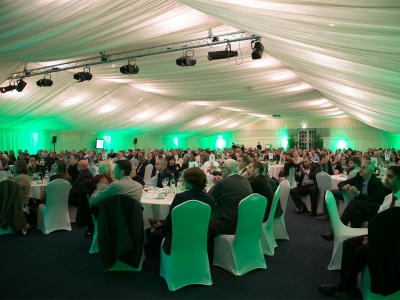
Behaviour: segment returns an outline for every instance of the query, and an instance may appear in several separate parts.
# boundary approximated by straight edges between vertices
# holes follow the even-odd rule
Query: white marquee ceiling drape
[[[261,36],[266,52],[260,60],[251,60],[250,40],[232,44],[232,48],[242,53],[234,60],[207,61],[207,51],[223,50],[225,45],[195,49],[196,66],[183,68],[175,65],[175,60],[182,54],[175,52],[138,58],[139,74],[131,76],[121,74],[118,68],[127,62],[91,66],[93,80],[77,84],[72,75],[81,69],[52,74],[53,86],[40,88],[35,85],[40,76],[25,78],[28,85],[21,93],[11,92],[0,94],[0,128],[29,128],[86,131],[109,131],[137,134],[180,134],[184,136],[209,135],[233,130],[264,119],[271,119],[274,114],[281,115],[281,119],[327,118],[349,116],[383,130],[400,133],[399,119],[400,69],[399,59],[400,39],[400,9],[396,1],[380,1],[378,8],[370,1],[302,1],[175,1],[3,1],[0,5],[0,80],[3,86],[8,85],[8,77],[14,72],[22,69],[25,62],[32,68],[95,56],[101,51],[108,53],[144,48],[192,39],[206,37],[210,28],[215,35],[244,30]]]

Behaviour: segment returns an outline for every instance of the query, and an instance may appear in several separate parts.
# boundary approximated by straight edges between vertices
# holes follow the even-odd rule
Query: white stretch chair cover
[[[361,283],[359,287],[361,291],[363,298],[363,299],[374,300],[390,299],[391,300],[396,299],[400,299],[400,291],[397,292],[393,294],[386,296],[381,296],[383,295],[377,293],[373,293],[371,290],[371,278],[368,266],[368,264],[367,264],[364,269],[360,274],[361,274]]]
[[[289,236],[288,236],[285,224],[285,220],[284,218],[288,199],[290,192],[290,185],[288,181],[289,180],[285,180],[280,183],[281,192],[280,190],[280,199],[281,207],[283,211],[282,215],[274,220],[274,227],[273,225],[275,239],[289,240]]]
[[[279,186],[275,192],[269,215],[268,220],[262,224],[262,231],[261,238],[260,238],[263,254],[270,256],[274,256],[274,250],[277,246],[277,244],[274,235],[274,217],[278,201],[279,201],[281,190],[281,186]]]
[[[328,189],[332,188],[332,179],[328,173],[324,172],[319,172],[316,176],[316,181],[319,189],[319,193],[317,205],[317,212],[319,213],[323,213],[323,202],[325,198],[325,193]],[[309,211],[311,211],[311,203],[310,196],[308,195],[304,197],[301,197],[306,206]]]
[[[157,179],[158,173],[157,175],[152,177],[150,180],[150,185],[154,186],[155,188],[157,185]]]
[[[197,200],[189,200],[175,207],[172,211],[173,236],[170,255],[165,254],[161,244],[161,253],[160,276],[164,277],[168,285],[169,290],[174,291],[187,285],[194,284],[212,285],[207,249],[207,233],[211,210],[210,206]],[[190,228],[190,234],[188,234],[188,228]]]
[[[298,185],[297,184],[295,180],[295,173],[296,169],[297,168],[293,167],[289,169],[289,174],[286,179],[288,180],[290,184],[290,188],[294,188]]]
[[[235,235],[218,235],[215,237],[214,254],[214,259],[213,264],[224,268],[236,276],[240,276],[252,270],[259,268],[265,269],[267,268],[262,250],[260,239],[262,232],[262,223],[267,203],[266,198],[258,194],[252,194],[244,199],[239,203],[237,229]]]
[[[334,243],[332,256],[331,261],[328,267],[328,270],[341,270],[341,263],[343,247],[343,242],[348,239],[352,237],[359,236],[364,234],[368,234],[368,228],[351,228],[344,225],[340,220],[336,204],[336,201],[332,193],[328,190],[325,197],[328,211],[330,218],[331,223],[334,236]]]
[[[149,184],[150,182],[152,172],[153,168],[153,165],[149,163],[145,168],[144,176],[143,181],[146,183],[144,184]]]
[[[71,227],[68,208],[68,198],[70,187],[70,183],[62,179],[57,179],[46,185],[46,205],[43,204],[39,205],[37,219],[37,228],[42,231],[46,234],[50,233],[56,230],[67,230],[72,231]]]
[[[96,168],[92,167],[94,166],[89,166],[89,168],[88,168],[91,173],[92,173],[93,177],[97,175],[97,171]]]

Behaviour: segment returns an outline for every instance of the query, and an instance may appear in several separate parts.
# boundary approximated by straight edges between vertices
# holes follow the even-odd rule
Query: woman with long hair
[[[49,182],[50,182],[56,179],[61,179],[65,180],[69,182],[70,178],[68,171],[67,166],[64,160],[56,160],[53,166],[53,170],[55,174],[51,176]]]
[[[179,173],[181,170],[181,168],[179,164],[176,164],[175,157],[171,155],[166,157],[167,163],[167,169],[168,169],[174,174],[176,178],[178,177]]]
[[[336,166],[333,172],[335,176],[341,173],[347,172],[348,158],[346,156],[342,155],[340,159],[340,163],[336,165]]]

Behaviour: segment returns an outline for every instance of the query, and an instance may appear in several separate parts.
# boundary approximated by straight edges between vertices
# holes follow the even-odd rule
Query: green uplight
[[[282,140],[282,145],[285,150],[287,149],[288,144],[288,140],[286,134],[285,136]]]
[[[178,147],[178,139],[176,136],[173,140],[176,147]]]
[[[226,141],[224,140],[222,135],[219,135],[217,140],[216,143],[216,147],[222,149],[224,149],[226,146]]]
[[[337,148],[342,149],[346,148],[347,150],[347,143],[343,140],[339,140],[337,144]]]

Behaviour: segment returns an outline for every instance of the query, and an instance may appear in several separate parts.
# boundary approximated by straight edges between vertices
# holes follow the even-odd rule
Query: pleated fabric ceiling
[[[207,61],[207,52],[226,49],[224,45],[194,49],[197,64],[192,67],[178,67],[175,62],[182,52],[174,52],[136,58],[140,71],[133,76],[120,74],[119,68],[128,62],[109,63],[90,67],[93,80],[78,83],[73,78],[74,73],[81,72],[83,68],[50,74],[54,84],[50,87],[38,87],[35,82],[44,76],[31,76],[24,79],[28,84],[22,92],[9,92],[0,94],[0,128],[29,128],[82,131],[108,131],[137,134],[180,134],[188,136],[204,136],[237,129],[264,119],[274,119],[273,115],[280,115],[279,119],[298,119],[327,118],[348,116],[380,129],[400,133],[399,119],[400,71],[400,5],[398,1],[251,1],[214,1],[208,0],[148,1],[2,1],[0,5],[0,80],[5,87],[9,84],[7,78],[27,65],[29,69],[97,56],[100,52],[113,53],[144,48],[207,37],[210,28],[215,35],[244,31],[260,36],[265,49],[262,59],[252,61],[250,41],[233,42],[231,47],[239,52],[239,56],[228,60]]]

